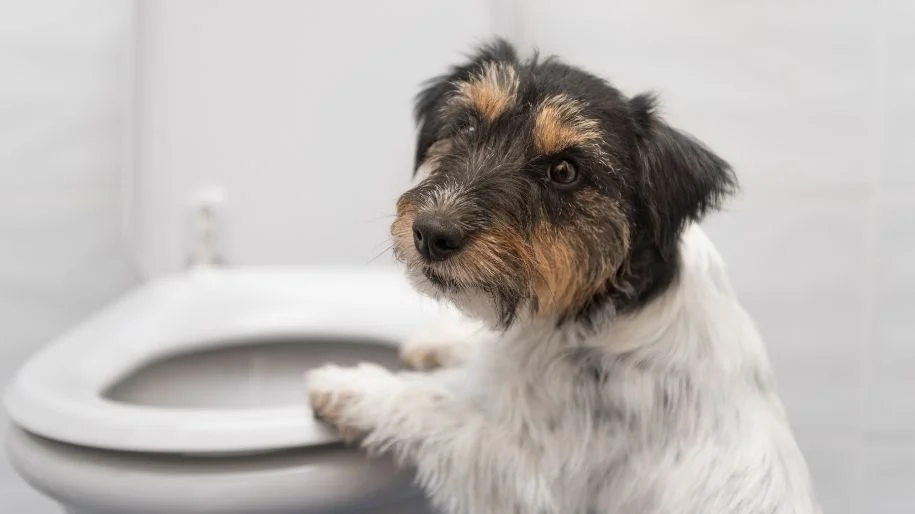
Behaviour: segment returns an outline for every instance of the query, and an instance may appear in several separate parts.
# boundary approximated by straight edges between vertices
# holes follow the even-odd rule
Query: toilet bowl
[[[20,369],[5,394],[5,405],[12,423],[6,446],[15,468],[34,487],[61,503],[68,512],[85,514],[174,513],[432,513],[422,495],[411,484],[412,472],[398,469],[386,458],[369,459],[357,450],[345,447],[332,429],[314,419],[305,396],[304,371],[327,362],[350,364],[365,360],[397,368],[397,343],[439,314],[439,307],[416,294],[396,271],[364,269],[205,269],[149,282],[41,350]]]

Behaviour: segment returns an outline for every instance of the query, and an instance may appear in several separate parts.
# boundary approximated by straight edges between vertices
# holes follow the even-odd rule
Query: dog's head
[[[555,318],[558,322],[585,318],[608,305],[618,312],[642,305],[674,280],[678,261],[677,243],[684,226],[718,205],[721,198],[734,189],[736,182],[729,165],[692,138],[667,126],[655,113],[651,95],[628,98],[601,79],[554,59],[520,61],[511,45],[500,40],[482,48],[469,62],[430,82],[418,97],[415,111],[419,128],[415,165],[421,181],[399,199],[392,231],[395,256],[406,264],[413,283],[431,296],[450,299],[466,311],[504,329],[520,316]]]

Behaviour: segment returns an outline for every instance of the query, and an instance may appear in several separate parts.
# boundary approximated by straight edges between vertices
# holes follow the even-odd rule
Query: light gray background
[[[745,185],[742,194],[706,225],[728,261],[736,288],[766,337],[791,418],[811,465],[828,514],[882,514],[915,512],[915,315],[915,156],[909,143],[915,136],[915,5],[907,0],[630,1],[475,0],[443,3],[419,0],[330,2],[161,0],[139,4],[117,0],[0,0],[0,385],[35,348],[147,277],[180,270],[185,260],[188,201],[204,186],[218,183],[226,192],[222,245],[227,259],[233,264],[366,263],[383,249],[393,197],[407,184],[412,148],[410,101],[419,81],[438,72],[488,33],[503,33],[525,47],[535,45],[606,75],[627,92],[660,91],[669,120],[699,136],[735,165]],[[0,512],[42,514],[55,508],[19,482],[0,454]],[[390,265],[385,256],[372,265]]]

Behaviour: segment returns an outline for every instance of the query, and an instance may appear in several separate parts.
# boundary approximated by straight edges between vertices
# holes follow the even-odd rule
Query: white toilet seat
[[[25,430],[56,441],[110,450],[181,453],[249,453],[320,444],[339,440],[335,433],[314,419],[303,392],[302,406],[247,409],[189,409],[148,407],[118,403],[104,398],[103,392],[127,374],[156,359],[237,339],[314,335],[367,337],[395,344],[437,314],[439,307],[415,293],[397,271],[344,269],[290,270],[199,270],[189,274],[153,281],[112,305],[92,319],[44,348],[21,369],[5,395],[6,408],[14,423]]]

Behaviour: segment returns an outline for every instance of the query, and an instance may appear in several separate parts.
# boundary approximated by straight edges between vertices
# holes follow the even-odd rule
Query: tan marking
[[[563,95],[556,95],[548,98],[539,105],[535,121],[534,136],[535,150],[542,155],[547,155],[557,153],[574,146],[586,146],[599,144],[603,140],[598,122],[582,115],[580,102]]]
[[[587,189],[577,192],[575,201],[585,214],[577,220],[575,228],[559,229],[545,225],[536,229],[531,239],[532,258],[532,291],[537,300],[537,311],[541,314],[558,314],[579,309],[609,281],[614,278],[629,249],[630,242],[627,217],[619,204],[602,197],[596,192]],[[605,251],[601,256],[586,255],[582,248],[582,240],[599,239]]]
[[[508,227],[496,227],[479,234],[462,252],[456,255],[457,259],[450,259],[446,262],[454,261],[452,276],[465,281],[469,284],[477,284],[481,280],[490,283],[496,283],[505,279],[506,273],[519,268],[527,269],[529,260],[529,252],[524,238],[514,230]]]
[[[629,250],[630,244],[629,220],[627,215],[620,203],[602,196],[596,191],[589,189],[584,189],[577,192],[575,196],[576,202],[585,213],[584,217],[579,220],[579,225],[583,230],[590,231],[593,237],[598,238],[607,251],[605,259],[610,263],[603,267],[611,268],[613,273],[624,259]]]
[[[454,366],[463,360],[462,356],[466,351],[467,342],[446,341],[431,342],[410,342],[400,348],[400,358],[402,362],[412,369],[421,370],[428,370]]]
[[[532,290],[537,301],[537,311],[542,314],[560,313],[578,305],[582,299],[587,297],[588,290],[583,257],[575,248],[573,242],[563,235],[551,229],[542,228],[536,231],[531,243],[533,262]]]
[[[441,354],[442,348],[430,346],[410,346],[401,348],[400,354],[400,358],[402,362],[412,369],[421,370],[428,370],[440,368],[444,365],[445,356]]]
[[[491,62],[484,64],[482,71],[465,82],[456,83],[458,93],[455,99],[460,103],[471,107],[487,121],[493,121],[513,106],[517,99],[517,92],[519,83],[516,70],[512,65],[506,63]]]
[[[452,142],[450,138],[444,138],[446,139],[441,139],[433,143],[428,149],[426,155],[430,157],[437,156],[439,157],[446,154],[450,152],[452,148]]]
[[[390,228],[391,237],[393,245],[392,246],[395,257],[402,262],[410,262],[415,261],[416,257],[414,252],[413,233],[412,227],[417,214],[417,208],[406,197],[402,196],[397,202],[395,219]]]
[[[576,306],[588,298],[587,275],[582,264],[584,256],[575,249],[572,239],[566,238],[560,233],[544,228],[536,231],[529,242],[510,227],[498,226],[478,235],[471,244],[455,257],[454,267],[449,267],[449,276],[472,285],[481,281],[492,283],[505,280],[506,273],[525,275],[530,282],[531,292],[537,300],[537,311],[541,314],[557,314]]]
[[[434,172],[439,166],[441,159],[452,150],[452,140],[447,138],[434,142],[428,149],[425,155],[425,159],[421,165],[421,167],[425,168],[427,174]]]

